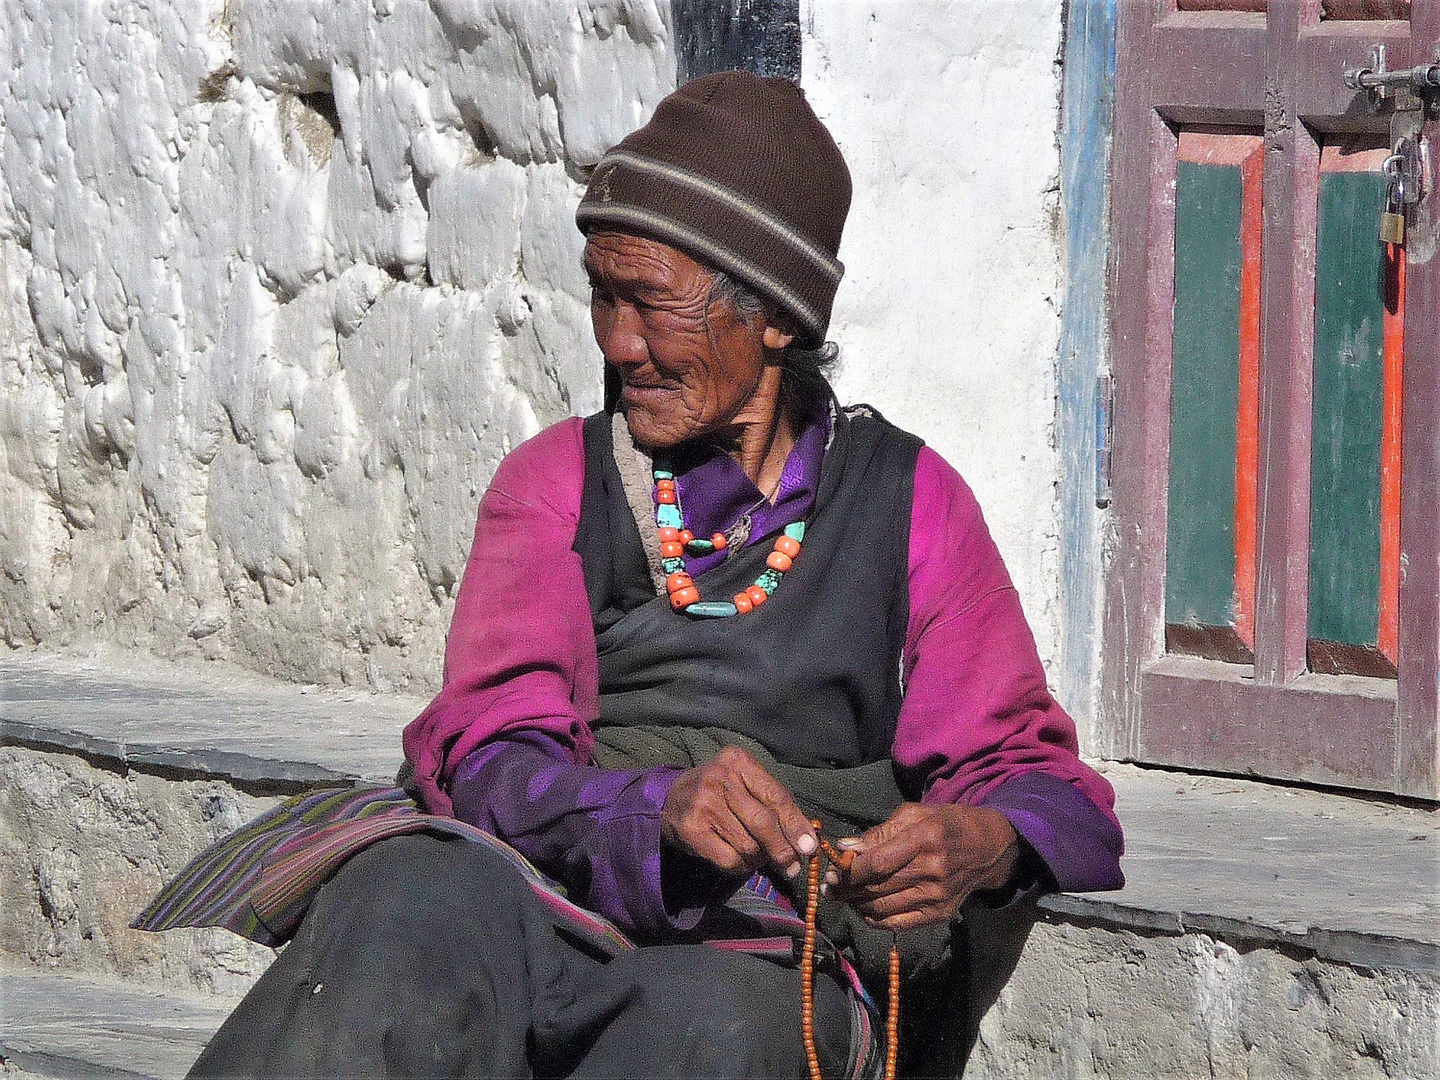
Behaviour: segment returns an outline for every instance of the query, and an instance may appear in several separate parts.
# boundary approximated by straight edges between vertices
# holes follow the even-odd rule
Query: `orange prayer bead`
[[[754,607],[758,607],[767,601],[769,597],[765,590],[758,585],[753,585],[744,590],[750,599]]]
[[[667,527],[662,527],[658,529],[658,537],[661,543],[670,543],[679,542],[681,534],[679,529]]]
[[[782,535],[775,541],[774,550],[784,554],[793,560],[799,553],[801,546],[799,542],[788,536]]]
[[[695,539],[694,533],[687,529],[681,531],[679,538],[680,543],[687,545]]]
[[[666,579],[666,588],[668,593],[674,593],[682,589],[691,587],[694,584],[691,575],[682,571],[669,574]]]
[[[673,479],[663,478],[656,481],[656,486],[658,490],[676,490],[676,483]]]
[[[656,502],[662,504],[676,504],[677,500],[676,492],[672,489],[661,489],[656,491]]]
[[[718,551],[725,550],[728,546],[728,539],[724,533],[718,532],[712,536],[711,541],[714,547]]]
[[[675,610],[682,610],[691,604],[698,603],[701,598],[697,588],[691,586],[670,594],[670,602]]]
[[[779,572],[783,573],[789,570],[792,565],[792,559],[784,553],[777,550],[770,553],[766,561],[767,566]]]
[[[662,558],[681,558],[684,554],[684,545],[677,541],[661,543],[660,548]]]
[[[739,592],[732,599],[738,614],[744,614],[753,610],[754,604],[747,592]]]

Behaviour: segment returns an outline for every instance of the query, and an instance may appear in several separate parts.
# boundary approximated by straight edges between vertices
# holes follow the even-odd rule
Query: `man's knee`
[[[698,1062],[717,1054],[730,1058],[742,1058],[782,1076],[803,1059],[801,1035],[800,973],[756,957],[703,945],[641,949],[625,958],[636,968],[636,981],[647,997],[645,1012],[648,1019],[691,1048]],[[847,992],[832,978],[820,973],[814,981],[816,1043],[823,1061],[833,1069],[846,1063],[851,1035],[851,1004]]]
[[[356,855],[321,889],[307,917],[320,945],[346,949],[363,940],[370,949],[394,948],[413,959],[428,952],[452,958],[457,948],[471,953],[492,935],[505,936],[507,948],[513,949],[522,900],[529,888],[512,865],[483,845],[419,834],[389,838]]]

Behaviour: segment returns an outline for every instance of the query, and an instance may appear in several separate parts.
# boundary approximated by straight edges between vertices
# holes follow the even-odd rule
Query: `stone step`
[[[51,797],[47,816],[85,822],[72,839],[78,845],[117,818],[112,848],[131,844],[127,860],[144,863],[131,827],[135,819],[161,825],[142,838],[157,851],[154,883],[125,897],[134,910],[199,848],[277,802],[279,794],[356,782],[391,782],[400,760],[399,729],[425,705],[422,698],[283,684],[221,664],[173,664],[129,653],[91,657],[20,652],[0,657],[0,744],[60,762],[68,750],[92,768],[127,771],[126,790],[106,790],[77,764],[48,786],[35,779],[35,768],[12,770],[17,807],[0,795],[0,822],[29,841],[29,863],[37,848],[64,848],[69,837],[27,834],[39,825],[5,816],[39,818],[36,802]],[[1440,814],[1433,805],[1406,804],[1219,776],[1194,775],[1097,762],[1117,791],[1117,809],[1126,825],[1128,886],[1121,893],[1048,897],[1041,906],[1060,916],[1173,934],[1192,931],[1273,944],[1350,964],[1431,972],[1440,962]],[[95,793],[94,807],[75,803],[86,782]],[[64,910],[67,898],[41,896],[41,907]],[[0,866],[0,883],[23,895],[29,882],[7,882]],[[67,877],[62,868],[40,873],[42,894],[48,879]],[[81,879],[104,869],[81,862]]]
[[[106,979],[91,979],[7,966],[0,970],[0,1057],[5,1061],[0,1077],[95,1078],[166,1080],[183,1077],[236,1002],[231,998],[181,993]]]

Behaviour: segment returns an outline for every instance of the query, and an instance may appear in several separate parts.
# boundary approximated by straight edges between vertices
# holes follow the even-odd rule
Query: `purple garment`
[[[675,482],[686,527],[698,537],[708,538],[731,527],[748,511],[751,517],[750,536],[756,540],[806,517],[812,507],[829,431],[828,416],[810,424],[801,434],[784,465],[773,502],[768,501],[730,455],[721,452],[680,474]],[[686,559],[686,570],[695,578],[722,563],[726,557],[723,551]]]
[[[643,770],[609,770],[575,764],[566,746],[541,732],[523,732],[497,740],[471,753],[461,765],[452,794],[456,818],[501,838],[523,853],[543,872],[562,883],[584,905],[630,930],[689,929],[699,920],[705,897],[696,906],[666,911],[661,879],[660,810],[680,769],[665,767]]]
[[[984,798],[980,804],[1001,812],[1044,865],[1051,881],[1042,884],[1063,891],[1098,891],[1120,889],[1125,883],[1118,863],[1123,850],[1123,831],[1070,782],[1033,770],[1004,781]]]
[[[543,871],[565,883],[591,909],[632,931],[692,928],[723,881],[709,874],[697,874],[689,861],[666,859],[663,878],[659,815],[679,770],[662,766],[644,773],[600,769],[575,763],[565,744],[540,732],[524,732],[480,747],[465,758],[456,774],[451,796],[456,818],[493,833],[522,852]],[[677,476],[677,489],[687,528],[702,538],[727,529],[749,511],[752,542],[807,515],[812,507],[829,431],[828,417],[807,426],[788,456],[773,501],[769,502],[729,455],[719,452]],[[686,559],[687,571],[697,578],[725,561],[724,551]],[[596,775],[613,779],[596,784]]]
[[[1014,883],[1023,891],[1036,885],[1076,891],[1118,888],[1124,883],[1118,861],[1123,845],[1118,824],[1077,786],[1100,780],[1075,759],[1072,766],[1047,760],[1045,746],[1073,743],[1073,727],[1049,695],[1019,604],[967,487],[932,451],[923,450],[917,468],[910,560],[911,626],[905,655],[906,697],[894,752],[901,771],[919,771],[926,802],[958,802],[992,807],[1004,815],[1054,879]],[[569,887],[581,903],[632,930],[689,929],[718,884],[713,879],[681,880],[661,854],[660,813],[678,770],[612,771],[581,763],[562,738],[537,731],[507,732],[463,758],[450,789],[456,817],[494,833]],[[754,539],[808,514],[813,504],[828,434],[827,421],[809,425],[790,452],[772,505],[728,455],[716,454],[676,476],[687,527],[700,537],[724,530],[749,511]],[[1004,734],[1030,767],[993,766],[982,741],[996,736],[983,730],[965,735],[978,741],[973,753],[948,729],[959,699],[988,716],[1029,710],[1029,720]],[[725,557],[720,553],[687,560],[687,569],[698,578]],[[971,581],[945,563],[958,557],[987,575]],[[982,655],[1026,655],[1030,662],[997,666]],[[986,763],[966,770],[966,755]]]

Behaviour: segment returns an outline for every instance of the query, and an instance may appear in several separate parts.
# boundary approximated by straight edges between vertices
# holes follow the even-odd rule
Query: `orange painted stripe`
[[[1177,151],[1178,160],[1202,165],[1239,166],[1251,158],[1263,145],[1263,136],[1239,133],[1206,131],[1186,129],[1179,133]]]
[[[1248,648],[1254,649],[1257,566],[1257,522],[1258,500],[1260,349],[1263,207],[1262,200],[1263,146],[1257,144],[1242,162],[1242,181],[1239,374],[1236,451],[1234,621],[1236,633]]]
[[[1380,173],[1383,162],[1390,154],[1389,146],[1382,141],[1376,146],[1377,136],[1365,134],[1336,137],[1336,141],[1327,141],[1321,149],[1320,170],[1324,174],[1346,172]]]
[[[1386,298],[1383,322],[1383,411],[1381,443],[1380,544],[1380,569],[1378,647],[1385,656],[1398,665],[1402,427],[1403,354],[1406,265],[1404,249],[1388,245],[1385,252]]]

